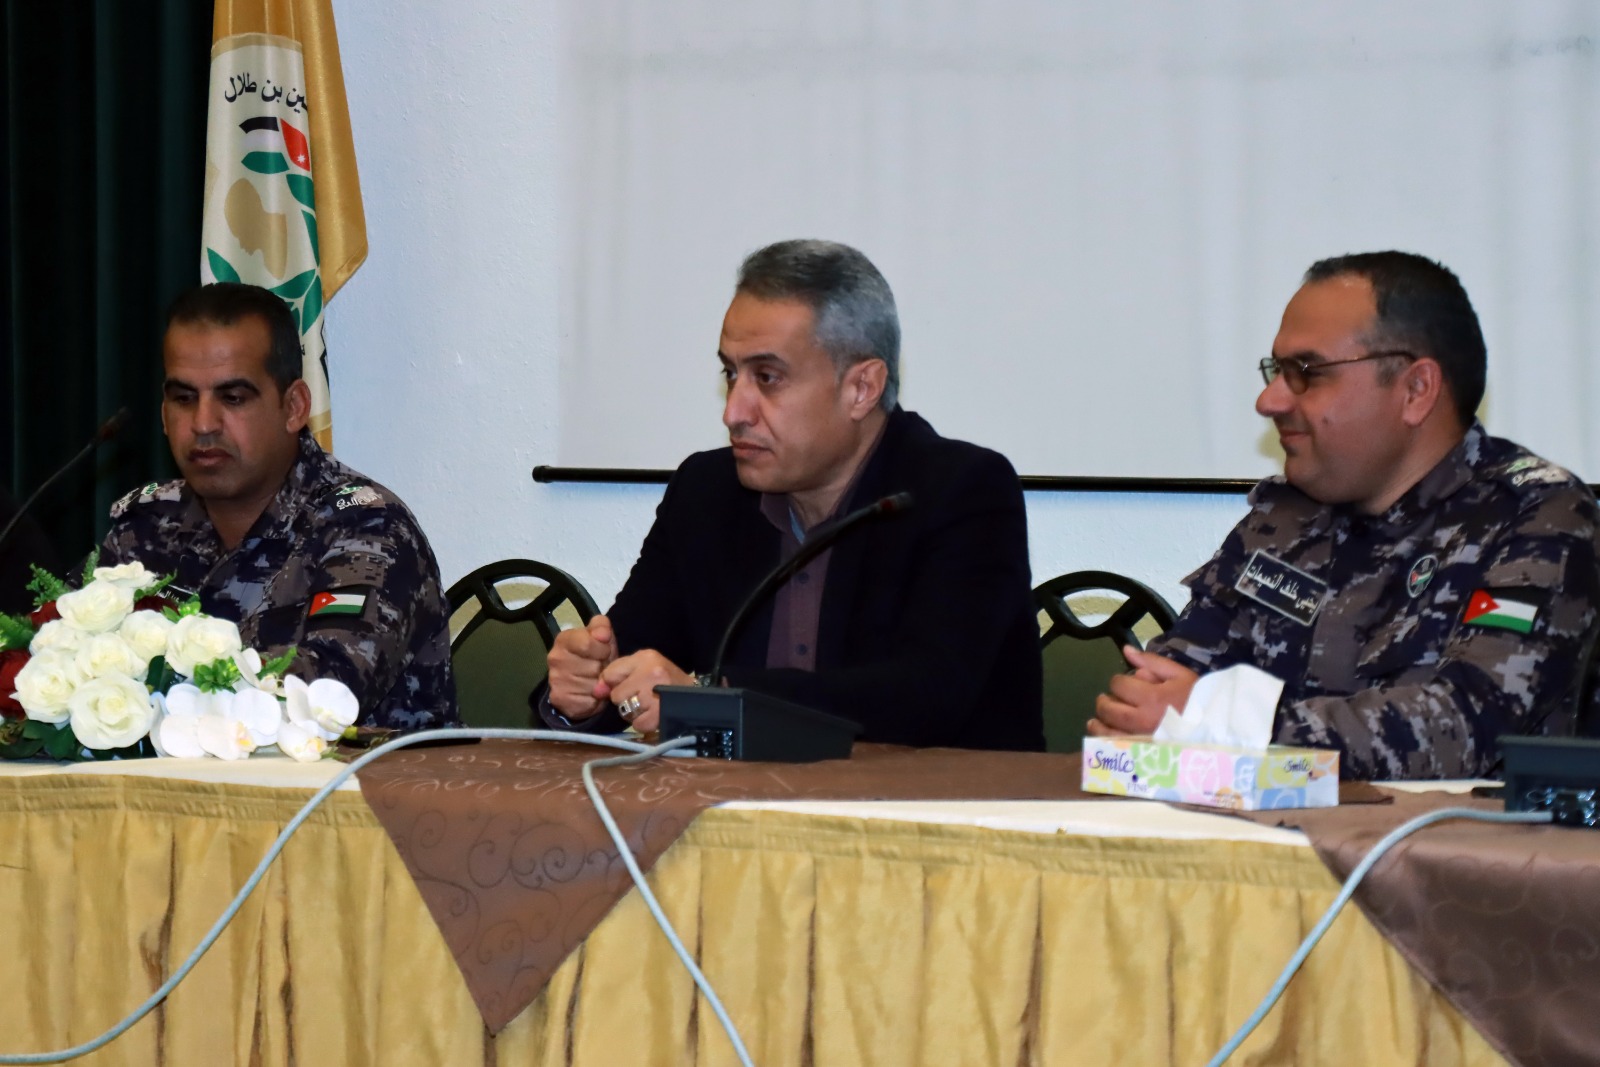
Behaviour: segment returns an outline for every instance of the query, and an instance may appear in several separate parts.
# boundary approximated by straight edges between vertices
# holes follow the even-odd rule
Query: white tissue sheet
[[[1158,741],[1227,745],[1251,749],[1266,749],[1271,742],[1274,718],[1284,683],[1272,675],[1253,666],[1241,664],[1205,675],[1196,682],[1181,713],[1170,706],[1152,736]]]

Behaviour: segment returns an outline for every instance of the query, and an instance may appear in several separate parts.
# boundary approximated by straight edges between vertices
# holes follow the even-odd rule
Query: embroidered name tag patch
[[[1479,588],[1470,597],[1462,618],[1465,624],[1482,627],[1506,629],[1525,634],[1530,633],[1537,618],[1540,605],[1534,602],[1533,590],[1493,591]]]
[[[1237,591],[1268,608],[1303,625],[1311,625],[1329,591],[1326,583],[1258,549],[1252,556],[1234,586]]]
[[[349,587],[319,592],[313,595],[308,605],[307,614],[308,621],[321,622],[361,616],[365,608],[370,587]]]

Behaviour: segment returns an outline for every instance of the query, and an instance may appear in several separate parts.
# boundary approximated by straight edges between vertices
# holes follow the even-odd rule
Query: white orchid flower
[[[233,685],[236,691],[242,692],[248,689],[265,693],[281,700],[284,695],[282,681],[277,675],[261,676],[262,658],[256,650],[248,648],[234,654],[233,660],[240,673],[241,679]]]
[[[206,756],[206,751],[199,741],[197,731],[198,724],[203,720],[201,716],[190,714],[168,714],[161,717],[151,735],[152,743],[162,755],[177,758],[200,758]]]
[[[276,744],[280,728],[285,723],[281,703],[272,695],[259,689],[246,688],[234,694],[228,716],[246,727],[253,744],[258,747]]]
[[[277,746],[281,752],[299,762],[315,762],[321,759],[328,748],[328,743],[313,724],[304,724],[286,720],[280,727],[277,736]]]
[[[236,694],[230,690],[207,692],[190,683],[179,683],[170,687],[166,695],[166,708],[169,715],[182,717],[217,716],[228,717]]]
[[[354,723],[359,713],[359,701],[345,684],[335,679],[327,678],[317,679],[308,684],[292,674],[283,680],[289,722],[313,726],[325,741],[335,741],[341,736],[345,728]]]
[[[222,715],[204,715],[196,717],[194,728],[196,738],[204,752],[225,760],[237,760],[249,756],[256,747],[245,724],[231,717]]]

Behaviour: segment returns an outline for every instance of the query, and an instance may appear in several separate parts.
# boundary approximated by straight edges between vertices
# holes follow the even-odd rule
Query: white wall
[[[557,461],[558,163],[555,157],[559,6],[553,0],[505,5],[338,3],[336,11],[372,251],[367,262],[329,307],[328,332],[337,454],[402,495],[416,512],[434,544],[447,583],[491,559],[525,554],[568,569],[606,605],[627,574],[661,491],[653,486],[540,486],[530,479],[533,465]],[[1099,567],[1141,577],[1178,605],[1186,598],[1177,579],[1208,556],[1243,508],[1243,497],[1032,493],[1028,501],[1035,577]],[[597,395],[592,418],[606,420],[607,395]],[[1251,419],[1251,396],[1240,396],[1240,419]],[[718,322],[706,322],[706,337],[714,339]],[[618,425],[616,432],[650,432]]]

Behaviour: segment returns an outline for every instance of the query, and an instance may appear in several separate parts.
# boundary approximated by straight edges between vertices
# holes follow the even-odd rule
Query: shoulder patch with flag
[[[1529,634],[1537,617],[1540,605],[1536,603],[1532,590],[1501,592],[1481,589],[1474,592],[1469,600],[1463,616],[1463,622],[1475,626],[1506,629]]]
[[[307,614],[308,619],[317,620],[361,615],[366,605],[369,589],[365,587],[348,587],[350,588],[327,590],[313,594],[309,604]]]

